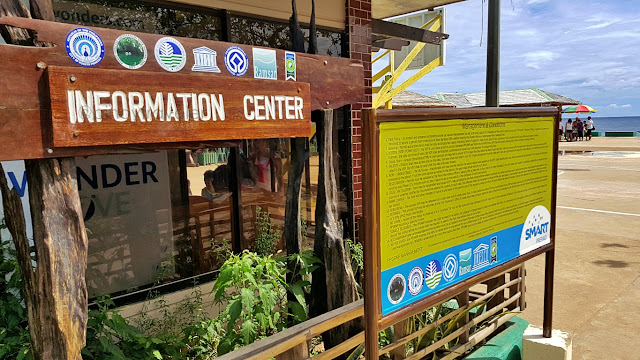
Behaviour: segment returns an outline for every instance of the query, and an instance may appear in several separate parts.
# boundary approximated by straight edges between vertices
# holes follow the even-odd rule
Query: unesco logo
[[[236,46],[231,46],[226,50],[224,58],[225,65],[228,70],[232,75],[237,76],[242,76],[247,72],[249,64],[247,54],[240,47]]]
[[[68,33],[65,42],[65,48],[68,55],[73,61],[82,66],[91,67],[96,65],[101,62],[105,54],[104,44],[101,38],[92,30],[85,28],[77,28]]]

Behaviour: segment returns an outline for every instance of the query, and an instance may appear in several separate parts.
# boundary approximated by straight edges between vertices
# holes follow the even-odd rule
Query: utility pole
[[[487,59],[486,82],[486,100],[485,105],[488,107],[495,107],[499,106],[499,76],[500,72],[499,68],[500,48],[500,0],[488,0],[488,21],[487,44]]]

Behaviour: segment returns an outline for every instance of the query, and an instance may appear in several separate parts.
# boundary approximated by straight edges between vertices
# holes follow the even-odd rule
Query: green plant
[[[23,286],[15,251],[13,245],[10,241],[0,241],[0,358],[4,359],[31,360],[30,336],[28,328],[28,320],[27,311],[21,296]],[[0,223],[0,229],[5,229],[4,219]]]
[[[273,220],[270,216],[270,211],[262,211],[261,207],[257,206],[256,209],[256,220],[255,225],[256,231],[255,250],[257,254],[264,256],[273,254],[281,238],[281,231],[280,227],[274,225]]]
[[[165,334],[164,338],[147,336],[144,332],[129,324],[120,314],[117,310],[111,308],[115,305],[109,297],[102,297],[97,304],[98,309],[89,311],[89,316],[87,326],[87,342],[82,354],[84,359],[107,359],[120,360],[135,359],[181,359],[180,351],[185,347],[181,339]]]
[[[225,354],[237,348],[251,343],[258,338],[265,337],[283,329],[286,325],[285,321],[287,313],[285,273],[286,267],[270,255],[263,256],[246,251],[240,255],[232,255],[222,266],[217,280],[212,290],[215,294],[215,301],[222,302],[227,302],[227,307],[218,317],[224,331],[220,339],[218,350],[219,354]]]
[[[345,241],[345,249],[350,259],[352,268],[354,275],[358,273],[358,271],[362,272],[364,269],[364,262],[363,247],[361,243],[354,243],[351,239],[347,238]]]
[[[306,320],[306,302],[305,295],[309,293],[310,283],[304,278],[311,274],[319,260],[306,253],[277,258],[272,255],[262,255],[246,251],[239,255],[231,255],[221,268],[218,278],[212,290],[215,294],[215,301],[227,303],[226,309],[217,317],[218,324],[206,323],[201,325],[215,330],[220,336],[217,353],[223,354],[284,329],[287,325],[287,318],[291,317],[295,324]],[[294,264],[295,272],[303,279],[291,285],[287,284],[285,280],[287,269],[285,263],[286,259]],[[287,292],[292,293],[297,301],[287,301]]]

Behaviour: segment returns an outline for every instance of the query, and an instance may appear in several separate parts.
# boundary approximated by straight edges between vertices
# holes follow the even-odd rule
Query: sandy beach
[[[560,152],[566,154],[559,157],[557,209],[556,252],[553,328],[569,332],[573,340],[573,359],[633,359],[638,357],[640,320],[640,230],[640,138],[631,138],[595,138],[591,141],[565,142],[560,143]],[[535,325],[542,326],[544,270],[544,256],[527,262],[527,308],[521,316]]]

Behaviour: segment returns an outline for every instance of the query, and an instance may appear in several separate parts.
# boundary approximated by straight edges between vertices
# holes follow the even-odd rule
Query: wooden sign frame
[[[559,109],[552,107],[526,107],[522,108],[483,108],[461,109],[408,109],[386,110],[367,109],[363,110],[364,199],[368,200],[364,207],[363,225],[361,235],[364,239],[365,283],[365,351],[368,359],[378,359],[378,333],[384,329],[453,297],[477,283],[490,279],[511,268],[541,254],[546,254],[544,301],[544,317],[543,336],[551,337],[555,233],[555,216],[557,184],[558,144],[556,132],[553,143],[552,180],[550,217],[549,243],[448,287],[384,316],[382,314],[380,229],[381,225],[380,208],[381,191],[380,184],[380,125],[386,123],[448,120],[459,119],[479,120],[542,117],[553,117],[556,131],[561,117]]]
[[[165,35],[140,33],[15,17],[1,17],[0,24],[26,29],[36,34],[38,41],[52,45],[47,47],[0,45],[0,77],[6,86],[0,88],[0,161],[84,156],[152,149],[211,147],[225,146],[221,136],[204,140],[204,137],[186,140],[168,139],[161,142],[121,142],[116,145],[82,143],[82,129],[78,137],[77,146],[59,146],[59,141],[55,141],[52,126],[51,102],[49,90],[48,68],[76,68],[78,74],[112,72],[122,79],[141,76],[145,73],[157,76],[156,83],[167,83],[167,89],[173,80],[185,83],[184,77],[189,77],[196,88],[199,84],[205,89],[208,81],[215,83],[235,83],[245,81],[255,84],[264,83],[276,90],[283,84],[288,87],[294,84],[309,88],[308,101],[310,110],[332,109],[365,100],[364,68],[361,61],[351,59],[308,54],[219,41],[172,37],[183,46],[187,61],[180,70],[170,72],[162,67],[154,57],[154,47]],[[67,35],[80,28],[88,29],[96,33],[104,44],[105,54],[99,62],[88,68],[75,63],[65,49]],[[256,79],[250,68],[243,76],[227,69],[224,60],[226,51],[232,48],[244,52],[247,64],[252,64],[254,51],[266,51],[275,55],[277,66],[277,79]],[[139,68],[125,68],[116,58],[113,48],[118,38],[124,35],[131,35],[140,39],[147,49],[147,62]],[[218,72],[193,70],[196,50],[207,50],[216,51]],[[295,54],[296,81],[286,81],[285,57]],[[256,134],[245,131],[241,137],[225,135],[225,140],[234,141],[245,138],[276,137],[256,130]],[[292,135],[292,131],[275,131],[271,131],[284,137]],[[71,129],[65,136],[72,136],[76,129]]]

